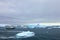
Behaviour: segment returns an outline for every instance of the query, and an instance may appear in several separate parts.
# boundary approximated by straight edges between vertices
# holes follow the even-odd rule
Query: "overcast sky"
[[[20,24],[31,23],[35,23],[48,22],[60,22],[60,0],[0,0],[0,23],[5,24]]]

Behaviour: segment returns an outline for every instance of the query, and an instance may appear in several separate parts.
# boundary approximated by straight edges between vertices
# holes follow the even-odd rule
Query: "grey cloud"
[[[59,4],[60,4],[59,0],[0,0],[0,23],[4,23],[15,24],[15,23],[18,24],[31,23],[44,22],[60,22],[60,10],[59,12],[60,8]]]

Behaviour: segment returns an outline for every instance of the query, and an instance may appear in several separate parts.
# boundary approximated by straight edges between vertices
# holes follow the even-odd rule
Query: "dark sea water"
[[[18,33],[22,31],[31,31],[35,33],[35,36],[27,38],[18,38],[20,39],[15,38],[3,39],[0,38],[0,40],[60,40],[60,28],[46,29],[48,28],[36,28],[32,29],[26,28],[16,28],[18,29],[8,30],[4,29],[0,29],[0,37],[3,36],[7,37],[12,36],[14,36]]]

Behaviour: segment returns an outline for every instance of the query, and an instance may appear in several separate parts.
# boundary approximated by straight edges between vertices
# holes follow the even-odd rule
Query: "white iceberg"
[[[35,36],[35,33],[33,32],[28,31],[24,31],[20,33],[18,33],[16,34],[16,38],[26,38],[30,37]]]

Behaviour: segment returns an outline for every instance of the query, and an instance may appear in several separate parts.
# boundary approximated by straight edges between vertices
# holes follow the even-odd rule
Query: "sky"
[[[48,22],[46,23],[53,22],[60,22],[60,0],[0,0],[0,24],[19,24],[32,23],[41,23],[44,22],[42,23]]]

